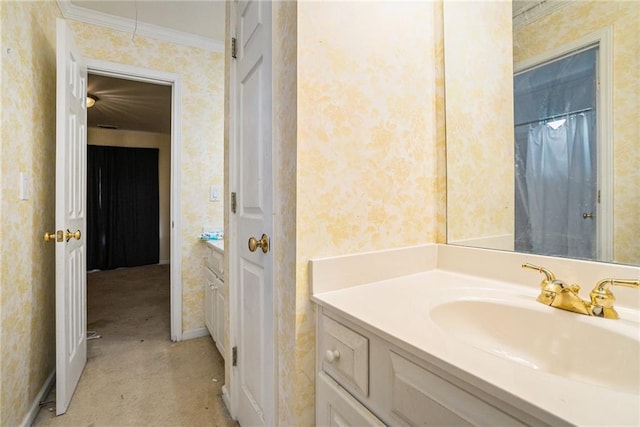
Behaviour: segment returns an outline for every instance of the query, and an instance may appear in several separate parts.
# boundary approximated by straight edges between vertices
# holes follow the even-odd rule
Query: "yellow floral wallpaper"
[[[510,2],[444,2],[444,26],[445,60],[447,169],[447,226],[448,242],[470,239],[493,238],[501,236],[513,241],[514,193],[513,99],[512,92],[513,81],[511,7]]]
[[[614,120],[613,126],[614,140],[614,262],[640,265],[640,244],[637,239],[640,234],[640,221],[637,216],[640,205],[640,175],[638,166],[640,162],[640,6],[637,1],[580,1],[570,2],[551,14],[533,22],[517,30],[514,36],[514,60],[518,62],[580,38],[610,26],[613,30],[613,71],[614,89],[613,98]]]
[[[436,2],[299,2],[297,10],[297,161],[296,218],[295,373],[295,407],[282,422],[291,425],[314,425],[315,313],[309,298],[308,263],[310,258],[397,247],[436,241],[444,216],[438,205],[444,175],[438,160],[438,150],[443,148],[437,133],[436,112],[442,91],[436,84],[443,82],[436,72],[436,51],[441,44],[436,36]]]
[[[70,25],[75,35],[78,47],[86,57],[152,69],[160,71],[181,74],[183,87],[182,100],[182,151],[181,155],[182,171],[181,198],[182,230],[183,332],[204,327],[204,290],[202,278],[202,267],[205,248],[197,239],[204,225],[223,226],[223,203],[215,203],[208,200],[209,185],[223,185],[224,67],[223,54],[138,36],[132,41],[131,34],[71,20]]]
[[[51,159],[55,158],[55,92],[50,89],[56,86],[55,19],[60,14],[55,1],[32,2],[2,1],[0,5],[1,50],[0,55],[2,75],[1,83],[0,180],[2,187],[0,194],[0,245],[0,425],[7,426],[19,425],[23,421],[39,391],[55,367],[54,258],[54,245],[45,244],[42,237],[45,230],[52,231],[54,227],[55,168],[51,168]],[[19,173],[27,174],[30,196],[28,200],[19,200]]]
[[[444,6],[442,1],[434,1],[434,24],[433,28],[434,40],[434,55],[435,77],[436,81],[435,88],[436,152],[437,160],[436,171],[437,169],[436,184],[436,220],[437,222],[436,233],[436,243],[447,243],[447,176],[446,172],[447,168],[446,141],[446,134],[445,81],[444,46],[444,29],[443,8]]]
[[[278,392],[277,425],[297,425],[296,411],[299,402],[313,401],[313,390],[298,388],[298,365],[307,361],[298,359],[296,347],[296,238],[296,178],[297,90],[296,86],[297,62],[297,2],[274,2],[272,6],[273,32],[273,130],[274,194],[274,263],[277,267],[274,271],[274,294],[276,318],[276,346],[278,354],[278,374],[275,379]],[[297,345],[309,345],[305,341]]]

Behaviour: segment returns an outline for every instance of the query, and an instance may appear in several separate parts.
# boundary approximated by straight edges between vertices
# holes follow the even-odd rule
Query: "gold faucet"
[[[521,267],[536,270],[545,275],[545,279],[540,283],[541,291],[537,299],[537,301],[550,306],[586,315],[600,317],[618,319],[619,317],[613,306],[615,298],[609,288],[610,285],[614,285],[630,287],[640,287],[640,280],[628,280],[607,278],[599,281],[590,294],[590,301],[582,300],[579,295],[580,286],[574,284],[570,286],[561,280],[557,279],[555,275],[548,269],[527,263]]]

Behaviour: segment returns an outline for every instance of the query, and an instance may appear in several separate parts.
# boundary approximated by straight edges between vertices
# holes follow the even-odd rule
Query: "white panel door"
[[[56,411],[58,415],[65,413],[85,365],[87,354],[86,327],[86,253],[85,249],[86,215],[86,95],[87,69],[74,43],[71,31],[64,20],[57,19],[57,64],[56,145],[56,206],[55,211],[56,241]]]
[[[237,259],[234,283],[236,290],[237,330],[236,334],[237,364],[235,371],[237,392],[237,418],[242,426],[274,426],[275,393],[273,282],[273,257],[271,249],[255,248],[251,251],[247,242],[253,237],[259,241],[264,234],[267,240],[272,236],[272,152],[271,31],[271,3],[267,1],[241,1],[236,5],[237,57],[235,82],[236,116],[236,189],[237,196],[236,225]]]

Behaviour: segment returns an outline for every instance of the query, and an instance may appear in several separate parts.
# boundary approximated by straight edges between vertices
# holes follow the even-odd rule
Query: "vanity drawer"
[[[206,266],[219,276],[221,279],[223,276],[223,256],[221,253],[210,247],[207,247],[207,254],[205,262]]]
[[[369,344],[368,339],[335,320],[323,315],[321,323],[320,354],[322,370],[341,384],[349,386],[366,397],[369,392]]]

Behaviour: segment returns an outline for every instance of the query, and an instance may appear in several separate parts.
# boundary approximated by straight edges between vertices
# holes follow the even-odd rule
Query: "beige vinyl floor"
[[[55,402],[42,405],[33,426],[238,426],[230,417],[221,399],[221,387],[225,381],[223,361],[211,338],[206,337],[175,343],[170,341],[169,265],[147,266],[90,273],[87,280],[87,329],[96,332],[101,338],[88,340],[88,361],[66,414],[55,417]],[[44,401],[55,401],[55,386]]]

